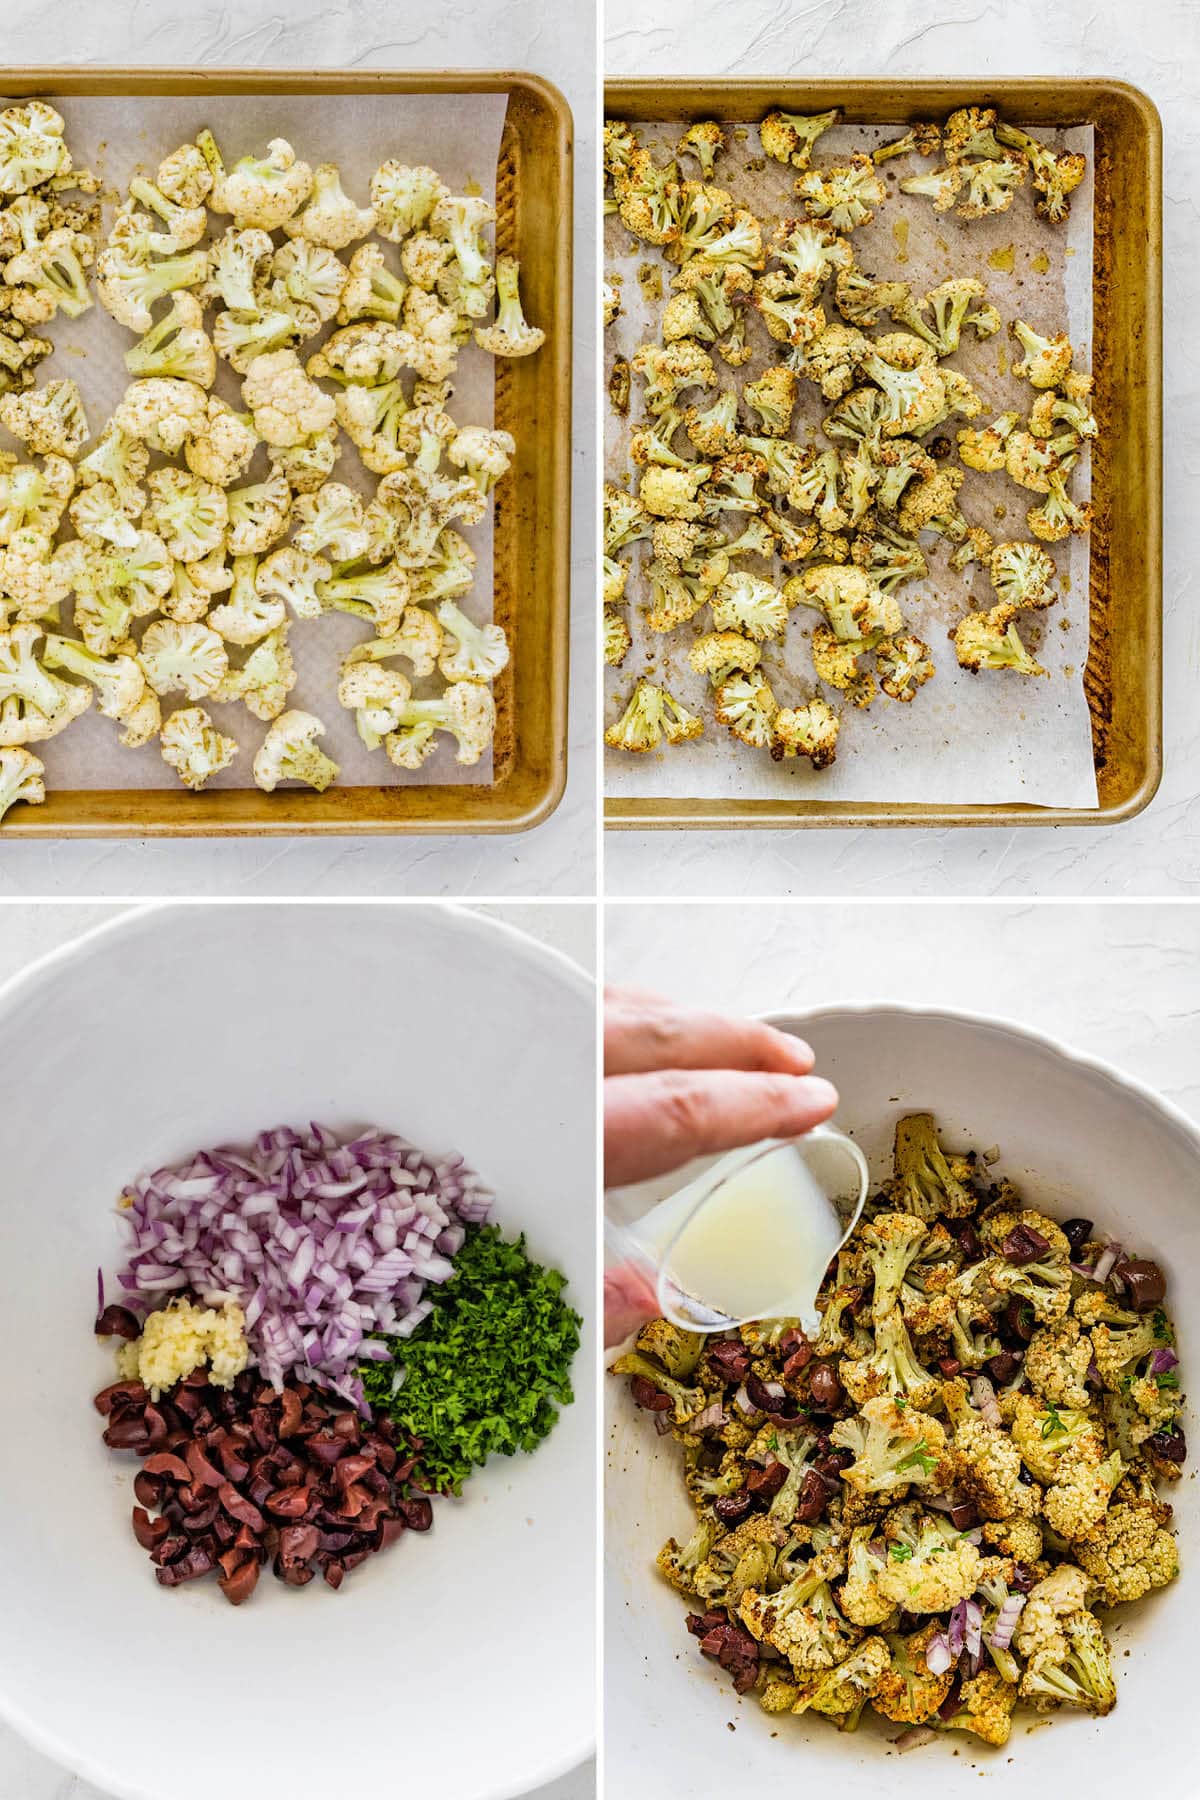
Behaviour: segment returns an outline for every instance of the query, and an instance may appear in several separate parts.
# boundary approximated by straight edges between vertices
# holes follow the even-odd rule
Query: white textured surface
[[[632,904],[608,907],[605,926],[605,981],[657,990],[693,1004],[753,1013],[867,1002],[956,1007],[1007,1018],[1110,1061],[1200,1118],[1200,908],[1184,904],[1028,904],[1006,901],[985,905],[826,902],[764,903],[752,908],[716,903],[673,907],[667,932],[661,906]]]
[[[1121,78],[1146,90],[1162,112],[1165,136],[1166,525],[1164,562],[1166,771],[1158,797],[1139,819],[1118,827],[974,831],[678,832],[667,842],[661,834],[612,832],[605,839],[606,886],[609,893],[748,894],[1194,894],[1200,886],[1200,720],[1193,699],[1200,646],[1193,617],[1196,587],[1189,508],[1200,468],[1200,357],[1191,323],[1200,300],[1200,223],[1192,171],[1200,138],[1193,97],[1200,52],[1200,8],[1191,0],[1157,0],[1146,10],[1113,0],[886,0],[699,0],[684,10],[666,0],[606,0],[606,71],[615,76],[693,74],[966,76],[1049,75]]]
[[[101,0],[72,14],[70,33],[63,33],[63,13],[39,0],[5,0],[6,60],[28,64],[128,64],[382,68],[461,67],[530,69],[561,88],[575,116],[577,221],[575,307],[573,606],[570,771],[567,792],[553,818],[533,833],[498,838],[352,838],[90,843],[0,842],[0,895],[373,895],[569,895],[595,892],[595,848],[593,498],[595,251],[591,196],[595,190],[595,32],[592,0],[561,7],[552,0],[458,0],[435,6],[393,6],[386,0],[300,0],[287,7],[274,0],[205,4],[203,0]]]
[[[32,961],[117,913],[122,908],[95,904],[39,906],[14,904],[0,908],[0,983],[7,980]],[[99,1790],[66,1772],[25,1744],[9,1727],[0,1724],[0,1800],[108,1800]],[[511,905],[482,907],[475,909],[495,916],[573,958],[589,971],[595,968],[595,910],[590,906]],[[595,1792],[594,1768],[590,1762],[542,1789],[529,1800],[591,1800]]]

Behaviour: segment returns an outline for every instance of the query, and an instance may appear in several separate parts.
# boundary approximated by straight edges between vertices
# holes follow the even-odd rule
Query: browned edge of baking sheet
[[[1016,803],[968,805],[836,803],[804,799],[607,799],[604,818],[609,829],[999,826],[1116,824],[1141,812],[1153,798],[1162,775],[1161,363],[1162,222],[1161,121],[1152,100],[1131,85],[1108,80],[992,79],[973,80],[815,79],[806,81],[672,78],[606,82],[605,115],[649,120],[722,118],[755,124],[772,108],[814,114],[839,105],[847,122],[910,122],[944,116],[964,104],[993,105],[1019,123],[1060,127],[1090,123],[1095,128],[1094,309],[1092,364],[1101,441],[1093,450],[1089,652],[1085,675],[1099,796],[1096,808],[1045,808]]]
[[[497,247],[521,255],[523,297],[529,317],[545,329],[548,340],[538,355],[496,363],[495,424],[513,432],[518,448],[510,474],[496,491],[494,538],[494,619],[508,630],[514,654],[495,688],[497,715],[493,782],[485,786],[428,785],[332,786],[324,794],[281,788],[269,795],[253,787],[193,794],[183,790],[49,790],[42,806],[17,805],[4,824],[3,837],[51,838],[518,832],[532,828],[554,811],[565,787],[570,579],[570,465],[573,124],[567,101],[551,83],[524,71],[396,71],[42,67],[0,69],[1,90],[11,96],[98,96],[196,94],[371,94],[506,93],[508,100],[497,177]]]

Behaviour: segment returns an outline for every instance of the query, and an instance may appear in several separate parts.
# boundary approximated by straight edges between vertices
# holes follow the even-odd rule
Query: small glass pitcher
[[[842,1133],[825,1123],[796,1138],[765,1140],[722,1156],[637,1216],[632,1216],[645,1201],[647,1185],[606,1195],[605,1241],[616,1256],[639,1263],[655,1281],[662,1315],[688,1331],[707,1333],[729,1330],[754,1317],[796,1317],[809,1327],[817,1324],[816,1298],[824,1273],[858,1221],[869,1187],[869,1167],[859,1147]],[[671,1275],[673,1261],[704,1210],[730,1195],[730,1184],[752,1166],[774,1157],[799,1158],[806,1178],[794,1183],[801,1216],[798,1230],[815,1249],[816,1260],[807,1259],[808,1280],[781,1259],[778,1293],[772,1305],[760,1305],[754,1314],[736,1318],[680,1285]]]

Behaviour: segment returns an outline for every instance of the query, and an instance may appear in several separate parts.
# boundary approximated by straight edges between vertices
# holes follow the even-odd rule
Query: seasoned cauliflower
[[[160,736],[160,749],[164,760],[176,771],[184,785],[193,791],[200,791],[211,777],[230,764],[239,749],[236,741],[225,737],[216,730],[208,714],[199,706],[176,711],[163,721]]]
[[[189,700],[198,700],[213,694],[225,675],[228,665],[225,647],[217,633],[203,624],[159,621],[147,627],[140,646],[139,660],[149,683],[159,696],[182,690]]]
[[[327,431],[334,421],[336,412],[333,399],[322,392],[306,375],[294,351],[284,349],[258,357],[251,363],[243,385],[243,399],[252,414],[256,432],[266,444],[286,447],[297,446]]]
[[[323,793],[338,773],[338,765],[320,750],[316,740],[325,730],[320,720],[307,712],[290,710],[277,717],[271,725],[254,760],[253,773],[256,784],[266,792],[272,792],[281,781],[295,781]]]

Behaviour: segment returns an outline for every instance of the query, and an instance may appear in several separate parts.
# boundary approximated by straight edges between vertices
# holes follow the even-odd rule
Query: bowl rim
[[[463,904],[423,898],[212,901],[189,899],[161,899],[129,906],[40,955],[0,984],[0,1025],[27,997],[118,936],[135,936],[166,913],[208,913],[214,906],[241,913],[269,906],[293,906],[320,909],[359,907],[396,913],[409,909],[440,915],[456,928],[507,946],[509,954],[552,971],[577,998],[593,1004],[597,980],[566,952],[536,939],[519,926]],[[12,1728],[24,1741],[63,1770],[90,1783],[115,1800],[172,1800],[169,1794],[132,1784],[82,1751],[68,1750],[52,1728],[32,1719],[0,1686],[0,1720]],[[584,1764],[596,1751],[595,1707],[593,1703],[593,1726],[572,1746],[557,1756],[544,1758],[530,1774],[489,1787],[477,1800],[520,1800]],[[593,1572],[593,1604],[599,1618],[597,1577]],[[598,1440],[598,1419],[593,1436]]]
[[[1200,1156],[1200,1122],[1153,1086],[1092,1052],[1080,1050],[1056,1035],[1004,1015],[947,1006],[930,1006],[899,1002],[835,1002],[811,1007],[775,1008],[755,1016],[778,1029],[815,1026],[826,1020],[889,1016],[980,1027],[997,1035],[1020,1039],[1104,1079],[1110,1085],[1140,1100],[1179,1132]]]

